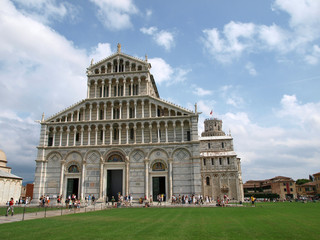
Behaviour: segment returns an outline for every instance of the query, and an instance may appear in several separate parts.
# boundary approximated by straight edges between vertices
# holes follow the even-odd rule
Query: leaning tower
[[[243,201],[243,187],[241,169],[241,162],[234,150],[233,143],[233,138],[230,134],[226,135],[222,128],[222,120],[215,118],[211,118],[204,121],[204,132],[202,132],[200,139],[201,174],[202,180],[202,191],[204,195],[211,197],[215,200],[223,198],[224,196],[228,196],[230,200],[239,201]]]

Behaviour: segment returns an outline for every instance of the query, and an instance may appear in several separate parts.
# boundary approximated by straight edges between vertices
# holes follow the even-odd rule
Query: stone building
[[[280,200],[291,199],[297,198],[296,184],[294,180],[292,178],[283,176],[277,176],[275,177],[270,179],[262,180],[250,180],[245,183],[243,187],[245,192],[249,195],[252,194],[258,193],[277,194],[279,195]]]
[[[21,191],[22,182],[22,178],[19,177],[13,174],[11,174],[11,168],[7,166],[7,161],[5,153],[1,150],[0,151],[0,205],[6,204],[8,200],[9,201],[11,197],[13,197],[15,201],[19,200]]]
[[[202,194],[202,184],[200,154],[200,142],[198,138],[198,114],[196,107],[194,112],[166,101],[160,98],[154,78],[150,73],[151,64],[146,59],[142,60],[123,53],[119,44],[118,51],[114,54],[96,63],[92,63],[87,69],[87,98],[46,119],[42,117],[41,126],[40,141],[37,154],[34,188],[34,199],[38,199],[42,195],[54,196],[75,194],[82,199],[90,194],[101,200],[110,199],[113,195],[116,199],[119,192],[124,195],[132,194],[135,199],[146,196],[155,199],[158,194],[164,194],[167,201],[174,195],[181,195]]]
[[[240,159],[234,151],[232,134],[227,135],[222,130],[222,120],[212,118],[204,120],[204,131],[201,135],[200,142],[201,170],[202,182],[202,192],[204,196],[210,196],[214,199],[220,198],[221,200],[226,195],[232,200],[243,201],[243,188]]]

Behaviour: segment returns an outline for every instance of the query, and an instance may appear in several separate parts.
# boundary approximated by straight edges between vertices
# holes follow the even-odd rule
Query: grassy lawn
[[[1,239],[88,239],[184,239],[309,239],[319,239],[320,233],[320,203],[257,203],[255,207],[223,208],[153,208],[145,209],[137,208],[105,210],[101,211],[69,215],[58,217],[34,220],[5,224],[0,224],[0,233]]]

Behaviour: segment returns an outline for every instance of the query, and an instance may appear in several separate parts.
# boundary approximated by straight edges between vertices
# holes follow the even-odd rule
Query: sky
[[[223,120],[223,130],[233,135],[235,151],[241,159],[243,180],[265,179],[280,175],[300,179],[320,171],[320,0],[199,0],[195,1],[91,0],[73,0],[68,1],[52,0],[0,0],[0,149],[4,151],[13,174],[23,177],[25,182],[33,181],[41,126],[37,122],[44,111],[46,118],[70,106],[86,97],[86,69],[93,58],[95,63],[116,52],[118,42],[123,53],[143,59],[147,54],[161,98],[193,110],[196,102],[201,113],[199,120],[199,135],[202,131],[204,118],[215,117]]]

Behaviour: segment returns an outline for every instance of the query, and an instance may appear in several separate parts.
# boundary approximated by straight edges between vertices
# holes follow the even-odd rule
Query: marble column
[[[101,94],[102,96],[100,97],[104,97],[105,85],[104,81],[102,81],[101,85],[102,83],[102,89]]]
[[[59,133],[60,131],[59,138],[59,145],[61,148],[62,144],[62,130],[60,127]]]
[[[61,163],[60,179],[60,189],[59,194],[60,196],[63,195],[63,183],[64,177],[65,163],[66,163],[65,160],[62,160]],[[63,196],[65,200],[68,196]]]
[[[144,118],[144,101],[142,101],[141,104],[142,116],[140,117]]]
[[[109,80],[109,90],[108,88],[109,92],[109,97],[111,97],[111,86],[112,80]]]
[[[87,145],[90,145],[91,143],[90,139],[91,141],[91,129],[89,126],[88,131],[88,141]]]
[[[69,138],[70,134],[70,130],[68,127],[67,132],[67,137],[66,146],[69,146]]]
[[[112,145],[112,140],[113,128],[114,127],[110,126],[110,145]]]
[[[89,107],[89,121],[93,120],[92,119],[92,104],[90,104]]]
[[[126,95],[126,80],[123,80],[124,88],[123,92],[125,97]]]
[[[106,114],[107,110],[106,112],[107,108],[107,102],[105,102],[104,105],[104,114],[103,119],[106,120]]]
[[[166,122],[165,127],[165,131],[166,139],[166,143],[168,143],[168,126]]]
[[[85,180],[84,182],[85,178],[85,171],[86,163],[87,162],[83,161],[82,168],[81,184],[81,200],[84,200],[85,196],[84,195],[85,183],[84,185]]]
[[[184,142],[184,125],[185,124],[181,123],[181,132],[182,138],[181,142]]]
[[[99,120],[99,113],[100,115],[99,108],[100,108],[99,104],[97,104],[96,109],[96,120]]]
[[[121,135],[122,127],[120,126],[118,127],[119,131],[119,144],[121,144],[121,138],[122,136]]]
[[[83,146],[83,141],[84,129],[82,126],[80,131],[81,135],[81,140],[80,145]]]
[[[53,133],[53,137],[52,144],[53,148],[55,145],[55,141],[56,131],[54,128]]]
[[[74,136],[72,137],[74,137],[73,146],[76,146],[76,138],[77,130],[75,127],[73,131],[74,132]]]
[[[107,128],[103,127],[103,135],[102,144],[105,145],[105,135],[106,129]]]
[[[149,198],[149,190],[148,192],[149,188],[149,161],[146,157],[144,161],[145,165],[145,195],[147,198],[148,200]]]
[[[149,127],[150,141],[148,142],[152,143],[152,126],[150,123]]]
[[[94,85],[95,88],[94,89],[95,93],[94,91],[94,98],[97,98],[97,82],[95,82]]]
[[[98,130],[96,126],[95,131],[95,144],[93,145],[97,145],[98,135]]]
[[[134,144],[136,144],[136,132],[137,128],[135,124],[133,130],[134,128]]]
[[[129,139],[128,135],[129,127],[130,126],[126,125],[126,143],[127,145],[129,143]]]
[[[173,186],[172,182],[173,178],[173,171],[172,167],[173,159],[171,158],[168,159],[169,165],[169,196],[168,200],[171,200],[172,198],[173,190]]]
[[[100,200],[104,200],[103,195],[103,182],[104,168],[104,164],[103,159],[101,156],[100,163],[100,183],[99,188],[100,186],[99,193],[99,198]]]
[[[126,156],[127,160],[125,164],[126,180],[125,192],[126,196],[129,196],[129,163],[128,156],[127,158]]]
[[[144,127],[143,122],[141,126],[142,136],[142,143],[144,143]]]
[[[157,134],[158,142],[159,144],[161,140],[160,137],[161,139],[160,134],[160,126],[158,122],[157,127]]]

